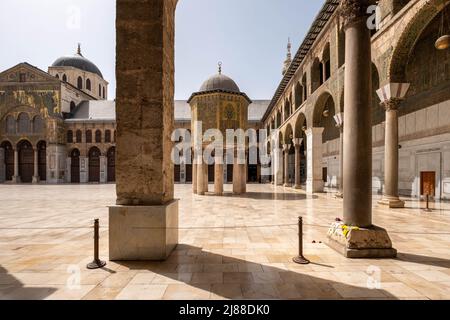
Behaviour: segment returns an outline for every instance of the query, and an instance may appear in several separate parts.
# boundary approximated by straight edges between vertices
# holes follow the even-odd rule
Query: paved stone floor
[[[417,201],[407,201],[407,208],[392,210],[374,207],[374,223],[387,228],[399,253],[398,260],[347,260],[322,243],[325,239],[328,225],[341,213],[342,200],[333,199],[332,194],[321,194],[313,198],[292,190],[265,185],[248,185],[249,194],[243,197],[192,196],[190,186],[176,185],[176,195],[180,200],[180,246],[166,262],[139,262],[119,263],[109,262],[103,270],[89,271],[84,267],[92,260],[93,235],[91,227],[94,218],[101,219],[101,253],[105,260],[108,255],[107,206],[114,203],[114,185],[66,185],[60,186],[0,185],[0,299],[256,299],[450,299],[450,204],[433,204],[434,212],[426,213],[419,208],[424,204]],[[297,218],[301,214],[305,219],[305,254],[312,262],[309,266],[299,266],[290,261],[297,251]]]

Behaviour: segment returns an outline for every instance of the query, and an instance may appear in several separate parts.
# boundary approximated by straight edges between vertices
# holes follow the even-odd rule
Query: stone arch
[[[417,9],[415,15],[403,24],[405,26],[403,30],[399,30],[400,37],[397,42],[392,53],[388,69],[388,77],[384,82],[406,82],[406,66],[412,51],[417,41],[424,30],[441,11],[449,4],[448,0],[430,0],[420,4],[423,6]]]
[[[305,114],[304,113],[300,113],[297,117],[295,122],[294,129],[294,137],[297,138],[302,138],[304,135],[304,131],[305,131],[307,127],[307,123]]]
[[[303,89],[301,84],[298,80],[295,85],[295,110],[296,110],[301,107],[301,106],[303,103]]]
[[[325,92],[320,96],[316,102],[314,109],[313,118],[313,127],[325,128],[322,135],[322,142],[325,143],[325,142],[339,138],[340,133],[338,128],[336,128],[334,117],[336,114],[336,105],[333,97],[329,92]]]
[[[331,93],[327,91],[325,91],[318,97],[314,105],[312,120],[312,126],[315,127],[320,127],[321,120],[323,116],[323,112],[324,112],[327,105],[328,100],[331,99],[334,106],[334,101],[333,97]]]
[[[41,116],[38,115],[33,118],[33,133],[38,134],[42,134],[44,131],[44,122]]]
[[[5,120],[6,124],[6,128],[5,126],[6,132],[8,134],[15,134],[16,132],[16,120],[13,115],[8,115]]]
[[[277,111],[276,120],[276,129],[280,128],[280,127],[282,123],[282,115],[281,110],[279,110]]]
[[[331,63],[330,46],[330,42],[327,42],[322,52],[321,58],[322,72],[322,79],[321,84],[322,84],[328,80],[331,76],[331,71],[332,73],[331,67]]]
[[[18,133],[24,134],[26,133],[30,133],[31,131],[30,124],[31,124],[29,115],[25,112],[23,112],[18,115]]]
[[[292,127],[290,123],[286,125],[286,127],[283,134],[283,144],[292,144],[292,140],[294,137],[294,135]]]
[[[289,98],[287,98],[285,99],[284,108],[284,121],[288,121],[287,120],[291,115],[291,104]]]
[[[311,66],[311,86],[312,90],[310,91],[315,92],[321,85],[321,63],[318,57],[316,57],[313,62]]]

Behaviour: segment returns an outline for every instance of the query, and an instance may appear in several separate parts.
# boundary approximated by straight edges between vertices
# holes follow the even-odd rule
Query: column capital
[[[381,103],[381,106],[387,111],[393,111],[398,110],[399,107],[403,100],[404,99],[391,98],[387,100],[386,100]]]
[[[295,138],[293,139],[294,145],[296,148],[301,146],[301,145],[303,141],[303,139],[301,138]]]
[[[339,9],[339,13],[343,20],[344,28],[345,28],[368,17],[367,8],[372,4],[370,0],[342,0]]]
[[[283,147],[283,151],[285,151],[285,152],[290,150],[291,146],[291,144],[284,144]]]

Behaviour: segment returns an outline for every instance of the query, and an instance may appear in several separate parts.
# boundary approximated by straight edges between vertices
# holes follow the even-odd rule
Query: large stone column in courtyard
[[[215,162],[214,167],[215,165],[214,185],[214,193],[219,196],[223,195],[224,187],[224,172],[223,157],[222,155],[220,156],[216,156],[215,158]]]
[[[399,159],[399,146],[398,123],[398,109],[401,102],[409,88],[409,84],[391,83],[377,91],[382,105],[386,111],[385,134],[385,156],[384,179],[384,194],[382,200],[379,201],[379,204],[387,206],[391,208],[404,208],[404,201],[400,200],[399,196],[398,183]]]
[[[174,198],[174,189],[173,164],[171,160],[171,152],[173,145],[171,138],[174,125],[174,20],[176,0],[145,0],[139,1],[117,0],[116,34],[117,38],[116,61],[117,87],[116,107],[117,131],[117,160],[116,164],[117,190],[117,205],[110,208],[109,215],[109,252],[111,260],[163,260],[167,258],[178,243],[178,203]]]
[[[372,85],[371,80],[371,35],[367,25],[367,8],[373,2],[368,0],[342,0],[340,9],[344,22],[346,45],[345,85],[344,94],[345,105],[344,124],[344,184],[345,188],[344,207],[344,222],[334,222],[328,233],[328,244],[348,258],[373,258],[396,257],[396,250],[392,248],[392,243],[385,229],[372,225],[372,143],[371,114]]]
[[[307,193],[310,194],[319,193],[324,191],[323,171],[322,160],[322,136],[324,128],[317,128],[310,128],[306,130],[307,142]]]
[[[18,147],[14,147],[14,173],[12,178],[12,182],[15,183],[20,183],[19,168],[19,154],[17,148]]]

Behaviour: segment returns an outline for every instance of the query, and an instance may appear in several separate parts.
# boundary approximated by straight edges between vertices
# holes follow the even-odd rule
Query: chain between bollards
[[[99,219],[95,219],[94,226],[94,258],[93,262],[89,263],[87,266],[88,269],[97,269],[102,268],[107,265],[105,261],[101,261],[99,257]]]
[[[299,228],[298,232],[299,240],[299,254],[298,256],[293,258],[293,261],[298,264],[308,264],[311,262],[303,256],[303,218],[301,217],[299,217],[298,228]]]

